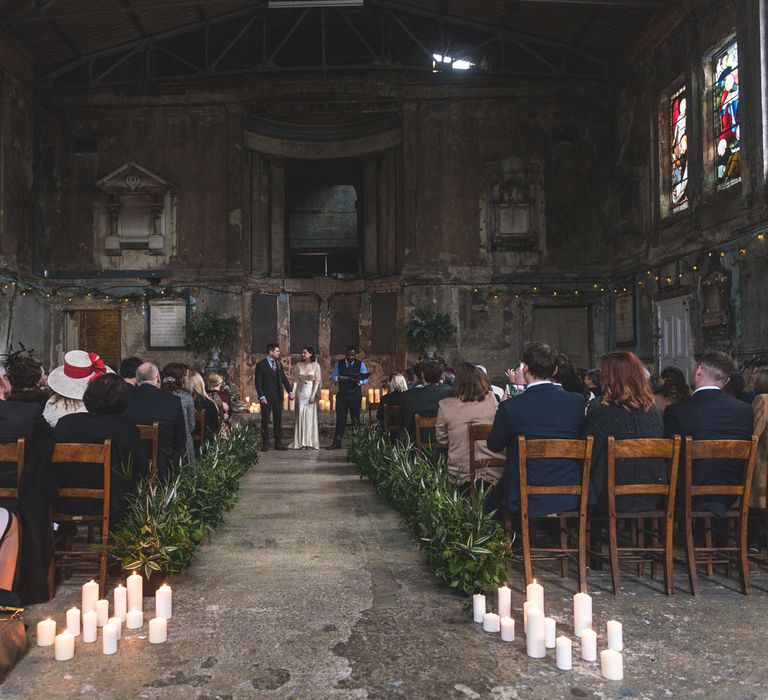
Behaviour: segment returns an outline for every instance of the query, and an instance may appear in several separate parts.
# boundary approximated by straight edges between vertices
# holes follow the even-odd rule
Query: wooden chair
[[[430,439],[425,440],[423,436],[423,431],[427,430],[434,431],[436,424],[436,417],[424,417],[415,413],[415,441],[417,449],[424,454],[430,451],[439,445]]]
[[[141,424],[137,426],[142,440],[151,442],[151,450],[150,473],[153,479],[157,473],[158,461],[159,439],[159,422],[155,422],[150,425]]]
[[[201,452],[206,442],[205,433],[205,422],[206,414],[204,409],[195,410],[195,429],[194,440]]]
[[[647,561],[652,561],[652,575],[654,575],[656,561],[663,555],[665,588],[667,596],[674,594],[673,569],[673,539],[675,498],[681,445],[680,435],[670,439],[637,439],[617,440],[613,437],[608,437],[607,466],[607,485],[609,514],[608,523],[610,556],[614,595],[621,594],[619,560],[638,564],[638,575],[642,575],[642,565]],[[616,459],[658,458],[668,460],[666,483],[616,484]],[[641,512],[627,511],[616,511],[616,498],[629,495],[654,495],[664,502],[664,507]],[[618,520],[632,522],[633,547],[618,547]],[[650,523],[651,546],[645,545],[646,521]],[[662,520],[664,541],[662,545],[660,538]]]
[[[401,428],[401,409],[399,405],[394,405],[384,404],[384,410],[385,428],[392,439],[396,438]],[[393,418],[396,419],[393,426]]]
[[[100,525],[101,533],[101,551],[96,551],[90,546],[77,550],[69,548],[53,551],[57,567],[80,570],[80,561],[91,558],[96,558],[98,563],[100,594],[104,596],[107,570],[107,545],[109,529],[110,497],[110,478],[111,440],[105,440],[103,444],[58,443],[54,445],[51,461],[54,464],[79,464],[84,463],[101,465],[103,469],[103,488],[90,488],[68,487],[58,489],[51,520],[58,522],[80,523]],[[101,512],[96,514],[75,514],[58,512],[61,500],[67,499],[83,499],[101,502]],[[66,544],[71,545],[71,538]]]
[[[735,557],[739,568],[742,590],[745,595],[751,594],[747,537],[748,525],[749,500],[759,437],[754,435],[751,440],[693,440],[689,435],[685,440],[685,489],[684,500],[687,562],[692,595],[698,595],[697,565],[706,564],[708,576],[712,576],[714,565],[725,565],[728,574]],[[733,459],[746,461],[742,483],[735,485],[693,485],[693,461],[703,459]],[[728,538],[732,545],[714,546],[712,534],[712,512],[693,509],[693,498],[698,496],[729,496],[739,500],[736,506],[726,510]],[[703,520],[705,529],[705,547],[696,547],[694,539],[694,523],[698,520]]]
[[[0,444],[0,463],[10,462],[11,463],[15,462],[17,466],[17,476],[16,487],[12,487],[0,488],[0,498],[7,499],[19,500],[20,487],[25,463],[25,439],[22,438],[13,443],[8,443]]]
[[[506,465],[506,460],[497,458],[479,459],[476,452],[476,443],[481,442],[486,442],[489,434],[492,428],[492,424],[473,424],[468,424],[469,460],[469,473],[472,492],[476,494],[477,488],[477,478],[476,474],[479,469],[485,469],[491,467],[500,467],[504,469]]]
[[[568,576],[568,560],[575,555],[578,563],[579,590],[583,592],[587,590],[586,573],[587,541],[587,511],[589,491],[589,477],[593,444],[592,436],[584,440],[538,439],[527,439],[522,436],[518,438],[522,545],[526,586],[532,581],[532,560],[560,560],[562,577]],[[555,514],[560,526],[560,547],[532,547],[527,497],[536,495],[571,495],[579,497],[579,509]],[[529,485],[527,479],[527,460],[540,458],[555,459],[573,459],[582,462],[581,484],[576,485],[549,485],[545,486]],[[568,546],[570,537],[567,522],[568,518],[577,520],[577,543],[575,548]],[[545,516],[541,519],[547,519],[552,516]]]

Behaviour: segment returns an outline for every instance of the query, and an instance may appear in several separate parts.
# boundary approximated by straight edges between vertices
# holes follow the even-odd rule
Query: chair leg
[[[586,531],[578,533],[578,563],[580,592],[587,592],[587,545],[588,539]]]
[[[609,517],[609,521],[608,525],[609,531],[609,546],[613,587],[614,595],[621,595],[619,564],[617,528],[617,522],[615,517]]]
[[[686,537],[686,550],[689,574],[689,580],[692,595],[697,596],[699,592],[698,587],[698,581],[696,567],[696,562],[693,535],[693,518],[689,516],[685,517]]]
[[[559,518],[560,536],[560,547],[564,550],[568,548],[568,537],[567,520],[563,517]],[[561,577],[566,578],[569,573],[569,563],[567,555],[562,557],[560,561],[561,571]]]
[[[521,521],[523,557],[525,582],[526,586],[532,582],[532,567],[530,547],[531,548],[530,529],[527,512],[522,514]]]
[[[674,594],[673,561],[673,530],[672,521],[666,521],[664,535],[664,575],[665,591],[668,596]]]
[[[650,520],[651,533],[652,531],[651,539],[652,547],[656,549],[660,548],[660,521],[657,517]],[[651,577],[654,581],[656,578],[658,565],[654,554],[651,563]]]
[[[713,548],[712,527],[711,517],[704,518],[705,536],[705,546],[709,549]],[[708,560],[706,563],[706,570],[707,576],[711,578],[714,573],[712,561],[713,552],[708,552]]]
[[[747,540],[748,518],[744,517],[739,518],[739,548],[740,574],[743,592],[746,596],[751,594],[751,586],[749,566]]]

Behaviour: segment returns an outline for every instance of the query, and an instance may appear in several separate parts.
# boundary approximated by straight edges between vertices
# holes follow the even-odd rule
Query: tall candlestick
[[[128,610],[139,610],[143,609],[143,577],[137,573],[134,573],[127,577],[127,606]]]
[[[68,631],[74,636],[80,636],[81,612],[76,606],[66,612],[66,626]]]
[[[623,639],[622,624],[614,619],[607,622],[607,630],[608,648],[619,652],[623,651]]]
[[[99,584],[92,580],[83,585],[81,591],[81,609],[83,613],[96,609],[96,603],[99,598]]]
[[[561,636],[556,639],[556,665],[559,670],[572,670],[572,643],[570,639],[564,636]]]
[[[551,649],[556,647],[556,623],[554,619],[550,617],[546,617],[544,623],[545,621],[545,645],[547,649]]]
[[[546,633],[544,619],[544,613],[536,607],[529,607],[528,612],[528,627],[526,639],[527,653],[530,658],[544,658],[546,655]]]
[[[110,655],[117,652],[118,640],[118,627],[112,623],[108,623],[103,627],[102,634],[102,650],[104,655]]]
[[[591,629],[592,625],[592,599],[587,593],[576,593],[573,598],[574,610],[574,631],[575,635],[580,637],[584,629]]]
[[[71,634],[68,630],[64,630],[63,632],[55,637],[54,655],[55,661],[64,661],[72,659],[74,656],[75,642],[75,636]]]
[[[532,583],[527,585],[526,590],[526,601],[535,603],[538,608],[543,612],[544,610],[544,600],[543,587],[534,580]]]
[[[164,643],[167,639],[167,620],[162,617],[157,617],[149,620],[149,639],[150,643],[155,644]]]
[[[500,617],[511,617],[511,589],[505,585],[503,585],[497,590],[498,613]]]
[[[473,620],[477,623],[482,623],[486,610],[486,602],[485,595],[481,594],[473,594]]]
[[[501,635],[502,641],[511,642],[515,640],[515,625],[514,620],[510,617],[503,617],[500,619]]]
[[[172,616],[172,592],[171,588],[168,584],[164,584],[157,589],[155,602],[156,612],[156,617],[161,617],[169,620]]]
[[[117,639],[120,640],[122,636],[122,628],[123,620],[118,617],[111,617],[108,622],[108,624],[113,625],[117,628]]]
[[[82,641],[85,643],[94,643],[97,639],[97,614],[95,610],[91,610],[82,614]]]
[[[118,584],[113,593],[114,599],[114,616],[119,618],[124,621],[127,610],[127,589],[122,584]]]
[[[49,618],[38,622],[36,629],[37,635],[37,646],[45,647],[53,645],[56,636],[56,622],[52,619]]]
[[[498,615],[493,613],[485,613],[483,620],[483,630],[487,632],[496,633],[500,632],[500,619]]]
[[[589,629],[583,629],[581,637],[581,658],[587,661],[597,661],[597,648],[596,631]]]
[[[137,629],[143,627],[143,612],[140,610],[130,610],[126,616],[126,629]]]
[[[621,653],[612,649],[602,650],[600,655],[601,667],[601,672],[604,678],[611,680],[622,680],[624,676],[623,671],[623,658]]]
[[[107,599],[97,600],[96,608],[97,616],[97,626],[102,627],[108,622],[109,616],[109,603]]]

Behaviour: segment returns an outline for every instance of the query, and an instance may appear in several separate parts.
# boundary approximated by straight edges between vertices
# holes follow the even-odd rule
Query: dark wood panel
[[[317,352],[319,333],[319,305],[317,297],[313,295],[299,296],[295,295],[290,297],[290,353],[299,354],[304,346],[312,346]]]
[[[398,296],[396,292],[374,294],[372,298],[372,318],[371,322],[372,350],[373,354],[394,354],[397,350],[397,314]]]
[[[257,353],[262,353],[267,343],[277,342],[277,295],[265,294],[254,294],[252,298],[252,307],[251,330],[252,352]]]
[[[356,295],[334,297],[331,301],[331,354],[343,354],[347,345],[351,344],[357,346],[359,342],[360,298]]]

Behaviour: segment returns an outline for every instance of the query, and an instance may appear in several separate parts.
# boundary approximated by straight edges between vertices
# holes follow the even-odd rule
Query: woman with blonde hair
[[[207,380],[208,392],[210,397],[216,405],[219,413],[219,422],[222,431],[228,431],[230,427],[231,399],[224,387],[224,379],[219,373],[210,373]]]
[[[218,435],[220,425],[218,409],[215,403],[207,393],[202,375],[194,370],[190,370],[187,379],[187,383],[194,402],[195,411],[205,410],[205,441],[212,440]]]
[[[393,406],[400,407],[403,394],[408,390],[407,380],[402,373],[397,372],[390,375],[387,383],[388,393],[381,398],[377,412],[377,420],[380,426],[386,429],[394,431],[395,428],[400,428],[402,424],[402,419],[399,413],[394,416],[387,422],[385,412],[385,406]]]

